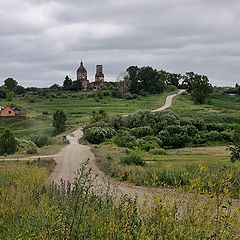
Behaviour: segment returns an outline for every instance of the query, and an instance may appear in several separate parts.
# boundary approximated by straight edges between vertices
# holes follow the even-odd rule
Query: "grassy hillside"
[[[45,132],[49,134],[52,130],[52,116],[55,110],[63,110],[67,115],[67,121],[68,129],[78,126],[87,121],[89,121],[93,111],[105,110],[107,114],[111,115],[116,114],[125,114],[134,113],[143,110],[149,110],[157,108],[163,104],[167,95],[172,93],[166,93],[159,95],[152,95],[144,97],[138,97],[137,99],[129,100],[122,99],[105,96],[98,97],[97,94],[88,94],[76,93],[74,94],[66,94],[52,98],[36,98],[32,99],[20,98],[16,98],[12,100],[13,103],[20,107],[27,116],[27,120],[20,122],[13,120],[0,119],[0,133],[7,127],[11,128],[17,136],[22,137],[28,134]],[[4,106],[10,102],[0,100],[0,106]],[[48,114],[44,116],[43,112],[47,112]]]
[[[211,95],[211,97],[207,104],[203,104],[199,105],[193,103],[190,96],[185,94],[186,95],[181,95],[177,97],[174,104],[171,108],[177,115],[186,119],[202,119],[210,123],[236,123],[240,124],[240,96],[231,96],[226,94],[220,93],[216,93]]]

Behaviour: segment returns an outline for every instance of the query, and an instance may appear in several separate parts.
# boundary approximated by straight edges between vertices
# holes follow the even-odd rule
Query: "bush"
[[[157,142],[153,140],[149,140],[139,139],[138,142],[138,146],[141,150],[148,151],[152,149],[158,148],[159,146]]]
[[[142,137],[154,135],[154,130],[150,127],[146,126],[144,127],[133,128],[130,130],[130,134],[135,136],[136,138],[140,138]]]
[[[49,137],[47,135],[43,135],[37,136],[39,135],[34,135],[30,137],[31,141],[33,141],[36,145],[36,146],[40,148],[44,146],[49,145],[50,141]]]
[[[138,155],[134,153],[131,153],[131,154],[125,157],[124,157],[121,159],[121,163],[125,165],[129,165],[144,166],[145,164],[145,162],[143,158]]]
[[[197,119],[198,120],[193,120],[191,121],[194,126],[200,131],[206,130],[206,125],[204,121],[205,120],[201,120]]]
[[[124,97],[126,100],[132,100],[134,98],[132,94],[130,93],[126,93]]]
[[[161,148],[157,148],[156,149],[152,149],[148,152],[151,154],[156,155],[168,155],[167,151],[165,149]]]
[[[206,132],[205,136],[207,140],[207,141],[212,142],[221,141],[221,136],[219,132],[217,131],[211,131],[207,133]]]
[[[30,140],[22,139],[16,139],[17,141],[18,146],[20,151],[23,151],[29,154],[36,154],[37,152],[37,147],[35,143]]]
[[[216,131],[221,132],[225,130],[226,130],[226,126],[223,124],[209,123],[205,125],[207,126],[206,127],[208,131]]]
[[[193,139],[192,137],[188,135],[187,127],[185,126],[171,125],[173,126],[169,126],[164,130],[160,131],[159,136],[159,137],[163,142],[163,146],[170,146],[174,148],[184,147],[191,143],[192,143]]]
[[[162,146],[163,143],[158,137],[154,136],[148,136],[141,138],[145,141],[150,141],[154,142],[159,146],[157,147]]]
[[[128,131],[124,131],[116,135],[113,139],[113,141],[117,146],[121,147],[134,148],[132,147],[137,146],[137,142],[135,137],[131,135],[130,135]]]
[[[90,127],[92,128],[88,128],[84,129],[84,138],[88,141],[93,144],[99,144],[103,142],[108,139],[111,139],[116,133],[114,129],[110,127],[104,127],[106,128],[100,127]]]
[[[7,129],[1,134],[0,139],[0,154],[12,154],[16,152],[17,150],[17,142],[15,138],[13,132]]]

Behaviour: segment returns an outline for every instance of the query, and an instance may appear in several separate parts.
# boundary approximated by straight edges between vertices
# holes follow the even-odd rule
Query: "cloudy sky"
[[[182,73],[193,71],[197,73],[207,75],[214,85],[234,85],[240,81],[240,1],[232,0],[101,0],[0,0],[0,85],[8,77],[12,77],[24,86],[49,86],[54,83],[62,84],[65,75],[69,75],[72,79],[76,78],[75,73],[80,61],[83,60],[88,71],[90,80],[93,80],[96,64],[103,64],[106,80],[115,80],[118,75],[130,65],[144,66],[148,65],[158,69],[163,69],[171,72]]]

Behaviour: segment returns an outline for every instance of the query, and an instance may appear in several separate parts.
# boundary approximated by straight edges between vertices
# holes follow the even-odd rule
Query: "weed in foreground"
[[[0,239],[129,239],[224,239],[240,239],[239,213],[235,212],[233,205],[226,191],[209,197],[204,197],[198,193],[194,194],[187,193],[181,196],[154,196],[144,199],[132,198],[126,195],[116,195],[107,189],[98,187],[90,169],[85,162],[77,172],[75,182],[71,184],[63,181],[59,184],[53,183],[48,187],[43,169],[35,166],[29,166],[17,169],[11,166],[7,169],[1,169],[1,177],[11,178],[11,184],[2,186],[0,191]],[[7,171],[11,173],[6,175]]]

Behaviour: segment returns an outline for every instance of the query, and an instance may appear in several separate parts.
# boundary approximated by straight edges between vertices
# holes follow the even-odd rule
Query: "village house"
[[[22,116],[21,113],[21,109],[20,109],[16,107],[7,106],[5,107],[0,107],[0,118],[15,118],[24,117],[26,116]]]

